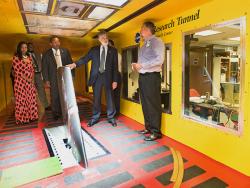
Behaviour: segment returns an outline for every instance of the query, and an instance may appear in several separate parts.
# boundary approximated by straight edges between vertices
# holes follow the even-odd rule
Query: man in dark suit
[[[116,116],[117,118],[120,114],[120,96],[121,92],[122,76],[122,57],[120,53],[118,51],[118,72],[117,83],[117,87],[114,91],[114,101],[116,112]],[[113,47],[115,47],[114,42],[113,40],[109,39],[109,45]]]
[[[48,102],[45,91],[44,85],[42,80],[41,69],[41,55],[36,53],[35,53],[33,45],[30,41],[28,44],[28,51],[32,59],[33,66],[35,71],[34,81],[35,87],[36,87],[39,99],[46,111],[47,109],[48,111],[49,107]]]
[[[60,48],[60,41],[58,37],[53,35],[50,39],[50,44],[52,48],[45,52],[42,58],[42,72],[46,87],[50,87],[51,103],[51,107],[54,119],[58,120],[62,114],[60,101],[59,92],[57,81],[57,68],[68,65],[73,63],[71,56],[68,50],[64,48]]]
[[[92,62],[89,81],[88,80],[88,85],[92,86],[94,94],[93,108],[93,112],[92,119],[88,123],[88,127],[92,126],[98,122],[100,117],[101,111],[101,101],[102,89],[104,86],[106,96],[107,108],[107,114],[108,120],[114,127],[117,126],[116,122],[114,117],[116,113],[113,100],[113,91],[117,86],[118,64],[118,55],[117,51],[114,47],[108,46],[108,37],[106,32],[103,31],[98,34],[98,39],[101,44],[90,49],[86,56],[83,57],[75,63],[68,65],[71,69],[78,67],[83,64],[85,64],[92,60]]]

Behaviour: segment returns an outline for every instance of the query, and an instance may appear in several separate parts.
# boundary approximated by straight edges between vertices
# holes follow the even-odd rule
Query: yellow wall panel
[[[5,91],[5,83],[4,68],[2,62],[0,65],[0,91]],[[0,97],[0,111],[3,110],[6,106],[6,101],[5,92],[1,92]]]
[[[85,67],[83,66],[81,67],[77,69],[76,68],[74,82],[75,91],[77,94],[84,95],[85,93],[86,84],[85,73]]]
[[[173,31],[173,33],[162,37],[165,43],[172,43],[172,115],[167,114],[163,114],[162,121],[162,133],[182,143],[191,147],[200,152],[205,154],[210,157],[247,175],[250,176],[250,167],[248,163],[250,156],[250,150],[248,149],[250,145],[250,128],[249,121],[250,113],[249,108],[250,102],[250,98],[249,94],[250,90],[250,82],[249,78],[250,72],[249,62],[250,56],[249,50],[250,40],[249,35],[246,36],[246,49],[245,80],[243,95],[244,123],[243,132],[240,136],[222,131],[213,127],[206,126],[194,121],[186,119],[182,116],[182,90],[183,36],[183,32],[185,32],[200,28],[213,24],[235,19],[244,16],[249,20],[250,8],[250,1],[246,0],[240,0],[235,3],[234,1],[220,0],[214,0],[204,4],[193,8],[178,14],[172,17],[168,17],[166,8],[166,18],[156,23],[157,26],[163,25],[180,16],[188,16],[200,10],[200,19],[181,25],[177,25],[168,31]],[[126,100],[122,100],[121,105],[121,113],[122,113],[143,124],[143,118],[141,106],[132,102]],[[135,33],[140,30],[139,24],[133,24],[133,29],[129,32],[125,33],[119,38],[117,38],[118,44],[120,49],[128,46],[135,45],[134,38]],[[249,33],[250,29],[249,23],[247,21],[247,33]],[[151,17],[150,13],[145,14]],[[125,30],[126,25],[122,26]],[[127,27],[131,28],[131,24]]]
[[[12,85],[10,78],[10,70],[11,64],[8,62],[0,62],[0,111],[1,111],[6,108],[6,107],[9,103],[11,100],[13,96],[13,92]]]

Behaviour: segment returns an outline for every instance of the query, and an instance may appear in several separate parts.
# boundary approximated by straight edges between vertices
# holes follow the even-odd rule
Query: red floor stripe
[[[82,116],[83,119],[81,124],[90,134],[94,135],[97,140],[109,150],[112,154],[93,160],[89,161],[89,169],[83,169],[79,166],[65,169],[63,174],[53,177],[51,177],[22,187],[34,187],[38,186],[47,187],[65,187],[64,181],[64,177],[71,175],[77,172],[83,172],[85,178],[83,181],[67,186],[70,187],[83,187],[90,184],[118,173],[127,171],[135,178],[116,187],[125,188],[130,187],[138,184],[142,184],[146,187],[160,188],[164,186],[154,178],[168,171],[173,169],[173,164],[167,165],[150,172],[147,172],[142,169],[143,165],[171,154],[171,152],[167,151],[139,161],[134,161],[130,158],[134,155],[148,151],[149,151],[160,146],[166,145],[169,147],[173,147],[181,152],[184,158],[188,160],[184,165],[185,170],[186,169],[196,164],[207,172],[183,183],[182,187],[191,187],[200,183],[212,177],[216,177],[231,185],[228,187],[240,188],[244,188],[249,185],[250,178],[243,175],[233,170],[232,169],[212,160],[204,155],[197,152],[192,149],[169,138],[164,137],[163,139],[159,140],[157,144],[135,150],[128,153],[121,152],[122,147],[129,147],[136,143],[142,143],[144,140],[137,140],[130,142],[126,142],[126,139],[137,137],[140,135],[134,134],[122,136],[111,140],[104,136],[103,133],[110,130],[118,130],[120,127],[114,128],[108,123],[96,126],[105,127],[104,131],[93,128],[86,127],[87,120]],[[39,129],[32,129],[32,133],[35,139],[35,146],[40,149],[39,157],[45,157],[48,153],[41,129],[46,126],[46,123],[39,123]],[[100,174],[95,168],[103,164],[116,161],[120,162],[121,166],[104,174]],[[138,130],[143,129],[143,126],[135,121],[123,116],[118,119],[124,122],[121,122],[132,130]],[[124,140],[124,144],[120,147],[112,145],[112,142],[119,142]],[[125,133],[131,130],[120,130],[120,133]],[[173,187],[173,183],[165,187]]]

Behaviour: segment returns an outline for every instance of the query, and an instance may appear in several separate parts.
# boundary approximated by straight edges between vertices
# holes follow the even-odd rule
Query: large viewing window
[[[162,78],[161,89],[161,100],[163,112],[171,114],[171,75],[172,55],[172,46],[171,44],[167,44],[166,46],[165,44],[165,58],[164,62],[162,66],[162,70],[161,74]]]
[[[138,52],[139,46],[132,46],[122,50],[122,71],[123,87],[122,91],[123,95],[124,98],[138,103],[140,102],[139,94],[139,90],[138,81],[139,75],[137,72],[133,71],[131,66],[132,62],[137,62],[138,58]]]
[[[139,46],[133,46],[122,49],[122,67],[123,87],[122,91],[123,95],[123,98],[130,100],[137,103],[140,103],[140,96],[138,82],[139,75],[136,71],[132,71],[131,63],[133,62],[137,62],[138,60],[138,54]],[[171,44],[167,44],[166,47],[164,64],[162,66],[162,70],[161,74],[162,78],[161,87],[161,100],[163,112],[170,113],[171,113],[171,60],[172,48]]]
[[[234,20],[214,25],[210,27],[187,33],[184,36],[185,47],[184,66],[184,74],[183,78],[184,86],[183,90],[184,102],[184,116],[203,123],[203,124],[210,125],[227,130],[239,132],[243,126],[242,123],[241,94],[243,89],[244,69],[245,58],[244,54],[245,48],[245,18]]]

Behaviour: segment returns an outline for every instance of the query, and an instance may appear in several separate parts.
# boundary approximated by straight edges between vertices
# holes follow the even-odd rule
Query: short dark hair
[[[114,45],[114,41],[110,39],[109,38],[109,42],[113,47]]]
[[[31,46],[33,47],[33,43],[31,42],[27,42],[27,45],[28,49],[30,45]]]
[[[50,37],[50,44],[54,39],[58,38],[59,40],[59,37],[55,35],[54,35]]]
[[[99,31],[99,33],[97,35],[98,37],[102,35],[107,35],[107,32],[104,30],[103,30]]]
[[[155,27],[154,23],[150,21],[147,21],[143,23],[143,26],[148,27],[146,28],[150,29],[151,33],[154,34],[155,34]]]

